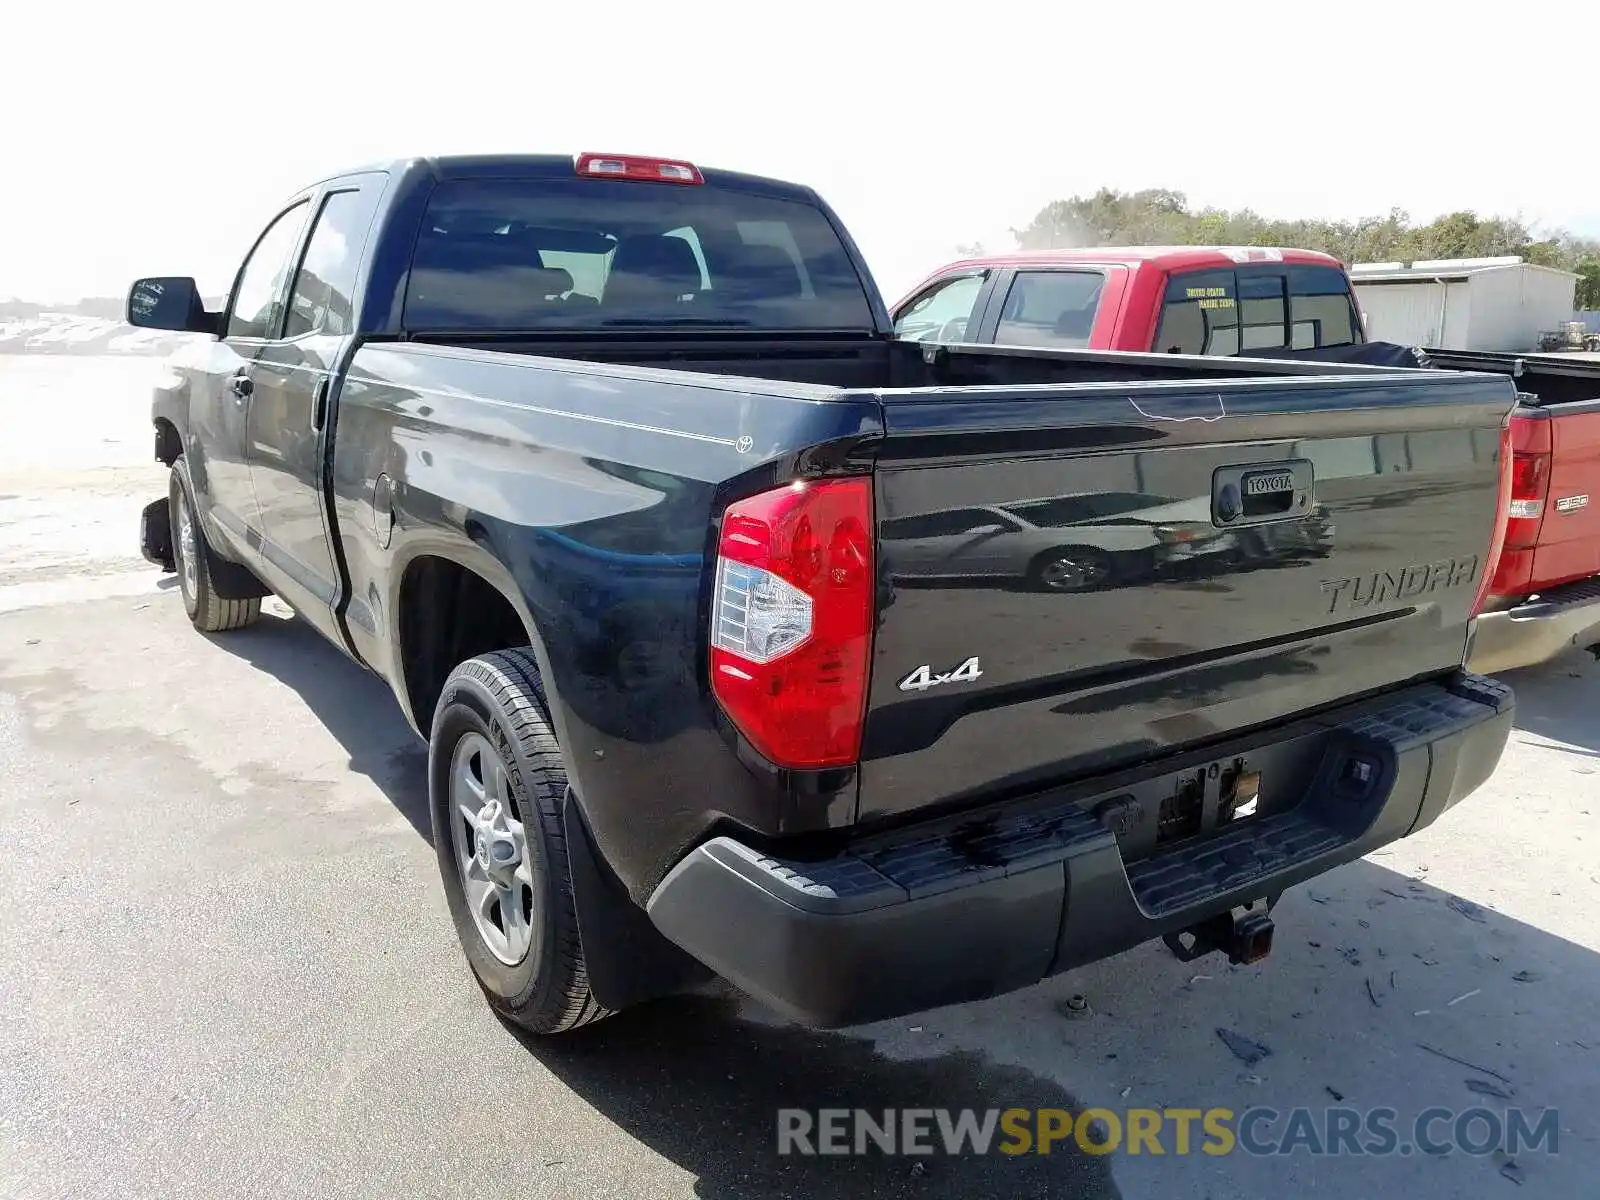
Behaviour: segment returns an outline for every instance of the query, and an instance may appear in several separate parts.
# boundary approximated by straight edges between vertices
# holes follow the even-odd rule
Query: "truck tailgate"
[[[1122,767],[1458,668],[1499,522],[1502,436],[1515,391],[1508,379],[1440,373],[1218,381],[910,390],[881,393],[887,430],[876,468],[880,605],[862,755],[860,818],[870,821]]]
[[[1531,584],[1536,588],[1548,587],[1564,582],[1600,574],[1600,495],[1592,495],[1600,486],[1600,399],[1548,407],[1552,446],[1548,497],[1532,565]]]

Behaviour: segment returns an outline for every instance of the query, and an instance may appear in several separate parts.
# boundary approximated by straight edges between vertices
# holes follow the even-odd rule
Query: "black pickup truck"
[[[128,299],[134,325],[204,334],[178,352],[154,399],[155,455],[171,467],[169,495],[146,510],[145,555],[178,574],[183,603],[202,632],[247,626],[270,590],[343,652],[388,680],[412,726],[428,737],[434,847],[467,959],[494,1006],[535,1031],[555,1032],[719,975],[797,1019],[830,1026],[989,996],[1162,936],[1180,953],[1259,959],[1271,946],[1271,906],[1286,888],[1428,825],[1493,771],[1513,720],[1512,693],[1461,669],[1505,527],[1511,380],[1485,375],[1063,350],[925,346],[897,340],[859,253],[831,211],[807,188],[659,159],[588,155],[412,160],[329,178],[289,200],[248,253],[222,313],[206,312],[191,279],[140,279]],[[1244,533],[1272,529],[1270,562],[1236,553]]]

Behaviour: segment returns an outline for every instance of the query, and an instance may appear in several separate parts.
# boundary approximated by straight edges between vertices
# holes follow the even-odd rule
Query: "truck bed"
[[[1429,348],[1422,351],[1430,365],[1444,369],[1502,374],[1515,378],[1524,404],[1539,407],[1600,399],[1600,358],[1555,354],[1531,354],[1435,349]]]

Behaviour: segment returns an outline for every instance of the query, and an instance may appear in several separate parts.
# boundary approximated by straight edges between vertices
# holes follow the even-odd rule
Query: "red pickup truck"
[[[1401,347],[1367,344],[1363,317],[1342,264],[1331,256],[1297,248],[1189,247],[1092,248],[1027,252],[952,262],[930,275],[892,308],[896,337],[935,345],[963,343],[1272,358],[1325,357],[1512,375],[1523,395],[1513,418],[1514,480],[1505,550],[1492,582],[1488,611],[1477,620],[1471,669],[1488,674],[1543,662],[1570,646],[1600,642],[1600,360],[1548,355],[1510,355],[1424,349],[1411,358]],[[1412,449],[1373,438],[1369,454],[1406,470]],[[1296,548],[1240,540],[1236,551],[1270,564]],[[1337,533],[1330,525],[1319,533],[1327,550]],[[1185,499],[1147,496],[1148,507]]]
[[[1512,417],[1513,471],[1507,536],[1483,614],[1477,619],[1472,658],[1474,668],[1488,674],[1542,662],[1571,646],[1600,643],[1600,494],[1600,412],[1600,360],[1552,355],[1518,355],[1427,350],[1429,365],[1449,369],[1504,373],[1516,379],[1520,402]]]
[[[1264,356],[1281,349],[1316,349],[1364,342],[1361,317],[1342,265],[1329,255],[1304,250],[1249,247],[1143,247],[1043,251],[955,262],[934,273],[893,309],[896,335],[909,340],[1200,354]]]

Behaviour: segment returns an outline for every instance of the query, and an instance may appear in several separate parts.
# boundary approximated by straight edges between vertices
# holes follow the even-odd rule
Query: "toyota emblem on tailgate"
[[[1292,472],[1283,471],[1245,475],[1243,482],[1245,495],[1259,496],[1295,490],[1295,478]]]

